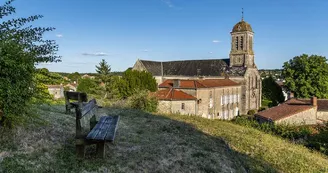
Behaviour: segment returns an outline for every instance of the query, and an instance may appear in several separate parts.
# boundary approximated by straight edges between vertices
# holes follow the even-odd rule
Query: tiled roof
[[[318,99],[317,102],[317,110],[320,111],[328,111],[328,99]],[[289,102],[296,102],[301,103],[301,102],[305,104],[311,104],[311,100],[309,99],[291,99],[293,100],[289,100]]]
[[[154,94],[157,99],[162,100],[197,100],[197,98],[182,91],[174,89],[166,89],[164,90],[159,90]]]
[[[236,86],[241,85],[229,79],[207,79],[203,80],[179,80],[180,85],[176,88],[188,88],[192,89],[201,88],[211,88],[215,87],[232,86]],[[161,85],[160,83],[159,88],[169,88],[173,87],[173,84],[174,80],[165,80]]]
[[[229,67],[230,63],[230,59],[209,59],[205,60],[193,60],[173,61],[161,62],[144,60],[140,60],[140,61],[149,73],[150,72],[154,76],[162,76],[162,65],[163,67],[163,75],[166,76],[224,76],[227,74],[231,76],[243,76],[246,70],[246,67]]]
[[[308,103],[295,99],[291,99],[277,106],[257,113],[256,115],[264,118],[267,119],[273,120],[273,121],[285,118],[296,114],[310,109],[315,107],[311,105],[310,102]]]

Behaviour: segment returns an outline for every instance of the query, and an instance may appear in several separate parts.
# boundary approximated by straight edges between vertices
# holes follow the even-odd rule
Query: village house
[[[328,100],[324,99],[318,99],[314,97],[310,99],[300,99],[292,98],[285,102],[275,107],[259,112],[255,114],[255,118],[260,122],[268,122],[278,124],[304,125],[312,125],[320,123],[327,122],[328,120]]]
[[[176,79],[174,80],[167,80],[163,83],[159,85],[159,91],[157,91],[156,95],[159,101],[159,108],[160,112],[167,113],[176,113],[201,116],[205,118],[214,119],[224,119],[229,120],[239,115],[239,111],[241,90],[241,85],[229,79],[215,79],[193,80],[182,80]]]
[[[74,83],[72,83],[65,85],[65,88],[67,88],[69,92],[70,91],[77,91],[77,84],[74,80]]]
[[[95,79],[95,76],[91,76],[87,74],[84,75],[80,78],[84,79],[88,78],[89,79]]]
[[[49,93],[56,99],[63,98],[64,96],[64,89],[63,85],[46,85],[48,88]]]
[[[167,80],[192,80],[197,81],[201,79],[205,80],[208,79],[213,79],[217,80],[228,79],[237,83],[240,85],[240,95],[239,110],[240,114],[246,114],[251,110],[258,110],[261,106],[262,85],[260,75],[254,60],[253,41],[254,33],[250,24],[242,20],[233,27],[231,34],[231,49],[229,59],[184,60],[182,61],[168,61],[164,62],[144,60],[138,59],[134,65],[132,70],[146,71],[150,72],[155,78],[158,84],[161,84]],[[201,113],[206,115],[209,112],[201,109],[196,112],[196,114],[200,114],[200,110],[205,112]],[[204,105],[209,105],[208,101],[202,100]],[[199,97],[195,95],[196,98],[199,99]]]

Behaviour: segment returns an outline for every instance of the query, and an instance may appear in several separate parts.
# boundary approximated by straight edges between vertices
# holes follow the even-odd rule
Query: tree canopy
[[[282,92],[282,88],[277,84],[272,76],[269,76],[269,77],[262,80],[262,99],[265,100],[271,101],[269,107],[275,106],[284,101],[284,96]]]
[[[61,60],[56,54],[58,47],[54,40],[47,40],[43,39],[44,33],[55,30],[51,27],[33,27],[31,23],[44,17],[40,15],[36,15],[25,18],[24,17],[16,18],[9,18],[15,15],[16,9],[12,6],[13,0],[9,0],[0,7],[0,58],[0,110],[2,110],[4,114],[4,120],[2,119],[6,125],[10,126],[16,124],[23,123],[28,117],[29,104],[33,96],[38,93],[37,84],[34,76],[36,72],[35,64],[43,62],[57,62]]]
[[[283,68],[283,75],[285,79],[285,84],[288,88],[290,90],[295,93],[296,97],[304,98],[308,98],[314,96],[321,98],[328,98],[328,65],[326,57],[316,55],[312,55],[302,54],[304,55],[297,56],[287,62],[284,63]]]
[[[100,82],[104,84],[103,88],[105,93],[104,96],[104,98],[107,98],[111,92],[110,86],[111,76],[111,68],[109,64],[103,59],[102,60],[99,64],[99,66],[96,66],[96,71],[98,74],[97,78],[101,81]]]

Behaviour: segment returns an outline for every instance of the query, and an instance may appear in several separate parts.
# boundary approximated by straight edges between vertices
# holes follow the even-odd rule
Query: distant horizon
[[[327,43],[328,37],[327,23],[328,13],[327,9],[328,1],[289,0],[261,1],[252,0],[246,1],[239,0],[233,1],[219,1],[215,0],[197,1],[173,0],[149,0],[137,1],[123,0],[101,1],[49,0],[45,1],[33,0],[26,1],[18,0],[13,2],[17,12],[14,17],[26,17],[37,14],[41,14],[45,17],[31,24],[35,26],[55,27],[56,31],[44,34],[46,39],[56,40],[59,47],[58,55],[62,56],[62,63],[47,63],[37,66],[47,68],[51,71],[90,73],[95,72],[95,66],[104,58],[111,66],[113,71],[123,71],[132,66],[138,58],[159,61],[206,59],[214,59],[214,57],[229,57],[231,42],[230,32],[235,24],[242,19],[241,9],[244,8],[244,20],[250,24],[255,32],[254,43],[255,63],[259,69],[277,69],[282,68],[284,62],[304,53],[324,56],[328,55]]]

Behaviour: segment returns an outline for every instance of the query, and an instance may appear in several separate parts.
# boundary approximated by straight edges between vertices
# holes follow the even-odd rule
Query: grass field
[[[75,128],[75,115],[64,115],[64,106],[43,106],[39,109],[42,119],[46,120],[46,124],[34,125],[8,132],[0,128],[0,172],[131,172],[294,172],[328,172],[328,159],[322,155],[274,136],[269,135],[254,129],[240,126],[229,122],[208,120],[202,118],[178,115],[155,115],[136,110],[126,109],[103,108],[99,113],[106,112],[113,115],[120,115],[121,117],[115,143],[106,145],[106,160],[95,159],[95,146],[87,147],[87,157],[82,161],[76,160],[74,142]]]

